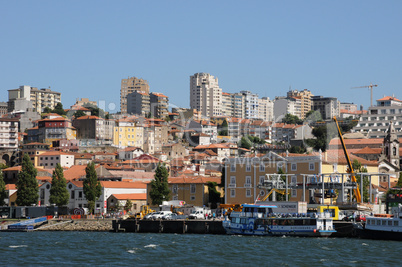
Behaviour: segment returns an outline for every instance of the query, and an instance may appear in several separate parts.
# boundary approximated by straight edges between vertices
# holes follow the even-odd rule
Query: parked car
[[[209,215],[211,214],[211,210],[199,210],[195,211],[189,215],[189,219],[204,219],[206,218],[206,214]]]
[[[158,212],[154,212],[150,213],[146,215],[145,215],[143,219],[148,220],[152,219],[152,216],[156,214]]]
[[[173,213],[170,211],[158,211],[160,212],[156,212],[153,216],[152,214],[152,219],[156,220],[158,219],[162,219],[163,217],[164,216]]]

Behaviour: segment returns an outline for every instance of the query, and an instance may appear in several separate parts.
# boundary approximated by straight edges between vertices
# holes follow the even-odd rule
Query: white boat
[[[388,214],[376,214],[372,216],[366,216],[366,221],[364,222],[355,223],[354,226],[357,236],[361,238],[369,239],[392,240],[402,241],[402,206],[398,206],[398,212],[392,215]]]
[[[246,204],[242,204],[242,210],[237,212],[235,211],[231,212],[230,217],[223,221],[223,226],[227,234],[253,235],[272,236],[295,236],[318,237],[327,237],[334,233],[333,221],[329,213],[313,214],[309,215],[305,214],[277,214],[272,211],[276,208],[276,206],[270,205]]]

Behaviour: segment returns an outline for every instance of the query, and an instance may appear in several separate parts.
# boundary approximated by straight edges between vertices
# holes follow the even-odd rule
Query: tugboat
[[[358,237],[366,239],[391,240],[402,241],[402,206],[399,204],[398,211],[394,214],[376,214],[373,216],[367,216],[365,222],[354,223],[354,228]]]
[[[269,205],[247,204],[242,204],[242,211],[235,211],[231,212],[230,217],[223,221],[223,226],[227,234],[248,235],[275,236],[292,236],[315,237],[327,237],[336,232],[333,227],[333,222],[329,213],[311,214],[279,214],[272,212],[277,206]]]

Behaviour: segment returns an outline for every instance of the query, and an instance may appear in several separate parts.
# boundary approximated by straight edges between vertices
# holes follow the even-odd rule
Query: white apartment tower
[[[274,104],[272,100],[271,100],[267,97],[263,97],[262,99],[258,99],[258,106],[259,114],[259,118],[265,121],[273,121],[274,117]]]
[[[207,73],[196,73],[190,77],[190,107],[200,112],[202,116],[210,117],[222,115],[222,90],[218,84],[218,79],[211,75]]]
[[[245,118],[248,119],[258,119],[259,111],[258,106],[259,102],[258,99],[258,95],[253,93],[249,91],[240,91],[240,93],[244,96],[245,106],[244,105],[245,111]]]

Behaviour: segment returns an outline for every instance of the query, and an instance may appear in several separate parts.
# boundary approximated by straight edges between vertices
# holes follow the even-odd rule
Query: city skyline
[[[170,98],[169,102],[179,107],[190,107],[190,76],[196,73],[205,72],[219,78],[219,85],[223,92],[233,93],[247,90],[264,97],[285,96],[289,88],[298,90],[309,89],[314,95],[333,96],[344,102],[352,102],[368,109],[370,101],[370,92],[368,88],[354,89],[350,88],[372,84],[380,85],[373,90],[373,100],[378,99],[385,95],[395,95],[402,83],[399,73],[402,56],[399,48],[402,40],[398,32],[402,20],[398,13],[401,3],[394,1],[383,3],[365,1],[328,3],[311,1],[300,3],[293,1],[284,3],[257,1],[245,4],[239,1],[218,3],[207,1],[201,6],[188,2],[167,3],[157,1],[152,3],[123,1],[116,3],[98,1],[96,7],[89,2],[60,2],[44,1],[39,4],[28,1],[0,3],[2,12],[0,17],[3,40],[0,47],[3,52],[1,68],[3,97],[0,101],[7,101],[7,90],[14,89],[22,85],[51,89],[62,93],[62,102],[66,108],[73,104],[77,98],[85,97],[97,101],[105,101],[107,111],[116,112],[120,110],[120,84],[122,79],[134,76],[148,81],[152,92],[162,92]]]

